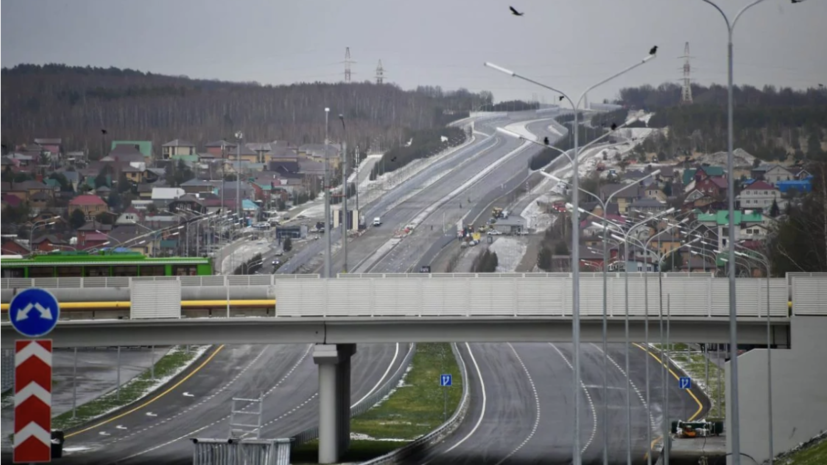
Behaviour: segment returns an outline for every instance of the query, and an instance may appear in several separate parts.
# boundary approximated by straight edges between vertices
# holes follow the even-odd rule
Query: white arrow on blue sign
[[[679,380],[679,385],[680,389],[690,389],[691,387],[691,378],[689,377],[681,377]]]
[[[9,319],[13,327],[23,336],[34,338],[44,336],[53,330],[59,318],[59,304],[56,298],[47,290],[36,288],[29,288],[14,296],[9,305]]]
[[[450,374],[442,374],[440,380],[440,385],[443,387],[447,387],[452,386],[452,375]]]

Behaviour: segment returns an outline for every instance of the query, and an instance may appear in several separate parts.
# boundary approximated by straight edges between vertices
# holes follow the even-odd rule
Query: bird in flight
[[[513,15],[518,16],[523,16],[524,14],[524,12],[519,12],[512,6],[509,7]]]
[[[650,55],[653,55],[657,53],[658,46],[656,45],[651,48],[649,52]]]
[[[616,123],[612,123],[611,128],[612,132],[613,131],[617,129],[617,125]]]
[[[546,135],[546,137],[544,137],[544,143],[545,145],[549,145],[550,143],[549,139]]]
[[[390,160],[393,162],[395,162],[397,159],[397,157],[395,156]]]
[[[564,96],[560,96],[559,99],[559,101],[562,101],[564,98]]]

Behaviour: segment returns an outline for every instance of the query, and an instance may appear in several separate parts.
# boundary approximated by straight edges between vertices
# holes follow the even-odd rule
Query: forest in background
[[[766,86],[761,89],[750,86],[736,86],[733,92],[734,110],[734,147],[743,149],[762,160],[773,162],[785,160],[791,155],[796,161],[817,160],[827,156],[821,145],[827,138],[827,88],[811,88],[804,90]],[[694,103],[681,106],[681,86],[667,82],[657,87],[647,86],[621,89],[619,103],[630,109],[641,109],[655,113],[649,122],[649,127],[661,128],[670,127],[666,138],[653,138],[646,150],[660,154],[666,159],[695,152],[713,153],[726,150],[727,128],[727,90],[725,86],[716,85],[706,86],[692,85]]]
[[[236,131],[242,131],[246,141],[261,142],[284,140],[296,145],[323,142],[325,130],[323,108],[330,107],[329,138],[337,141],[341,139],[342,128],[337,116],[342,112],[346,119],[346,140],[351,147],[385,149],[402,144],[409,131],[435,128],[464,117],[474,108],[494,102],[491,92],[472,93],[466,90],[444,91],[439,86],[421,86],[414,90],[406,91],[393,84],[376,84],[369,82],[337,83],[303,83],[281,86],[262,85],[254,82],[241,83],[154,74],[128,69],[81,67],[51,64],[47,65],[22,65],[2,69],[2,138],[5,145],[29,143],[35,138],[62,138],[65,150],[88,149],[92,158],[97,158],[101,151],[101,129],[107,129],[107,139],[132,140],[152,140],[156,151],[166,142],[180,138],[196,144],[200,151],[204,143],[223,138],[230,140]]]

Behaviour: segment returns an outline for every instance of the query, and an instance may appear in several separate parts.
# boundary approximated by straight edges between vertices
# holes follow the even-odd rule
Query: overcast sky
[[[534,86],[483,67],[483,61],[490,61],[574,94],[644,57],[652,44],[660,46],[657,59],[594,92],[589,99],[615,98],[620,87],[679,80],[685,41],[690,43],[694,79],[700,84],[726,83],[726,29],[719,12],[701,0],[507,0],[526,15],[518,18],[509,14],[507,2],[484,0],[238,0],[2,0],[2,67],[25,63],[64,63],[72,65],[115,66],[173,75],[278,84],[312,81],[342,81],[345,46],[351,49],[353,80],[374,79],[378,59],[382,59],[387,80],[408,89],[420,85],[439,85],[446,89],[491,90],[497,99],[544,97],[549,103],[555,96]],[[827,82],[827,0],[810,0],[793,6],[789,0],[766,0],[743,15],[735,31],[735,82],[762,86],[766,84],[804,88]],[[731,16],[749,0],[717,0]]]

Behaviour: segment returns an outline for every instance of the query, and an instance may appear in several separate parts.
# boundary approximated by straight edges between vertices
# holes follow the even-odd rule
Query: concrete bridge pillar
[[[351,357],[356,351],[356,344],[317,344],[314,349],[313,357],[315,362],[319,367],[319,453],[318,460],[320,464],[337,463],[344,452],[349,447],[350,427],[350,399]]]

